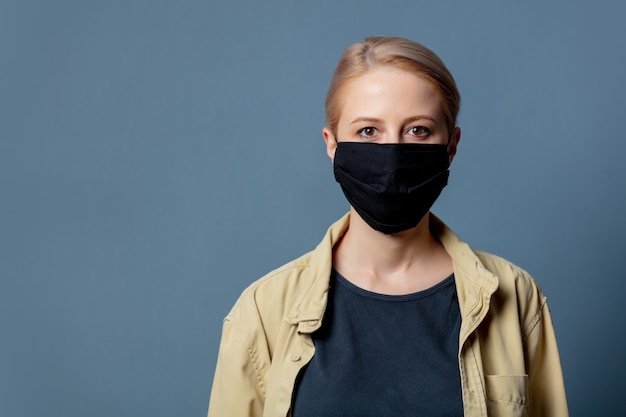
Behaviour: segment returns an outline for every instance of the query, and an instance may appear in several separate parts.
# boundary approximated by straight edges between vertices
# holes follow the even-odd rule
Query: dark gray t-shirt
[[[386,295],[369,292],[354,285],[333,270],[328,303],[322,327],[314,333],[315,355],[299,376],[294,393],[292,408],[294,417],[346,417],[463,416],[463,411],[458,356],[459,333],[461,318],[453,275],[429,289],[408,295]]]

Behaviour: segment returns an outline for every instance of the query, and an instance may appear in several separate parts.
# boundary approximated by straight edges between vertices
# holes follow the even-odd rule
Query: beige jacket
[[[459,363],[465,416],[541,416],[560,417],[568,415],[565,392],[555,335],[546,300],[534,281],[525,271],[498,257],[473,250],[463,242],[435,216],[431,215],[431,227],[453,260],[455,279],[462,318],[460,333]],[[208,413],[208,417],[289,417],[294,384],[298,374],[314,355],[315,350],[310,334],[320,327],[325,312],[332,262],[332,247],[348,229],[347,215],[330,227],[324,238],[315,250],[266,275],[246,289],[224,321],[223,331]]]

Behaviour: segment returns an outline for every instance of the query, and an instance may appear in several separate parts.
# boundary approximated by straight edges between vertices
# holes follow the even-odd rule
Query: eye
[[[373,127],[364,127],[357,132],[359,136],[366,137],[372,137],[376,135],[377,131],[377,129]]]
[[[377,128],[372,127],[365,127],[357,131],[358,135],[364,138],[372,138],[376,136],[379,133]]]
[[[431,130],[428,128],[424,126],[414,126],[409,129],[408,133],[414,136],[426,136],[430,134]]]

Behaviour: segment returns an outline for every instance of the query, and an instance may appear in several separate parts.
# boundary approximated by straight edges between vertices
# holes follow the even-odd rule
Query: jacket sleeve
[[[527,334],[526,340],[528,359],[528,389],[529,409],[528,416],[545,416],[564,417],[568,416],[568,409],[564,384],[555,333],[549,309],[544,299],[536,321]]]
[[[208,410],[208,417],[255,417],[263,415],[264,391],[262,386],[260,373],[257,365],[254,351],[247,345],[244,338],[239,335],[237,326],[227,317],[224,321],[221,341]]]

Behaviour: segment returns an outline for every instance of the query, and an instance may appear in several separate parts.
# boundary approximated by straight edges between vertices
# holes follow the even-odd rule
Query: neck
[[[334,267],[345,277],[360,287],[379,292],[399,293],[426,288],[444,278],[451,272],[451,264],[447,254],[441,245],[431,234],[429,226],[429,213],[425,215],[416,227],[399,233],[387,235],[373,229],[351,208],[349,228],[340,242],[335,246]]]

